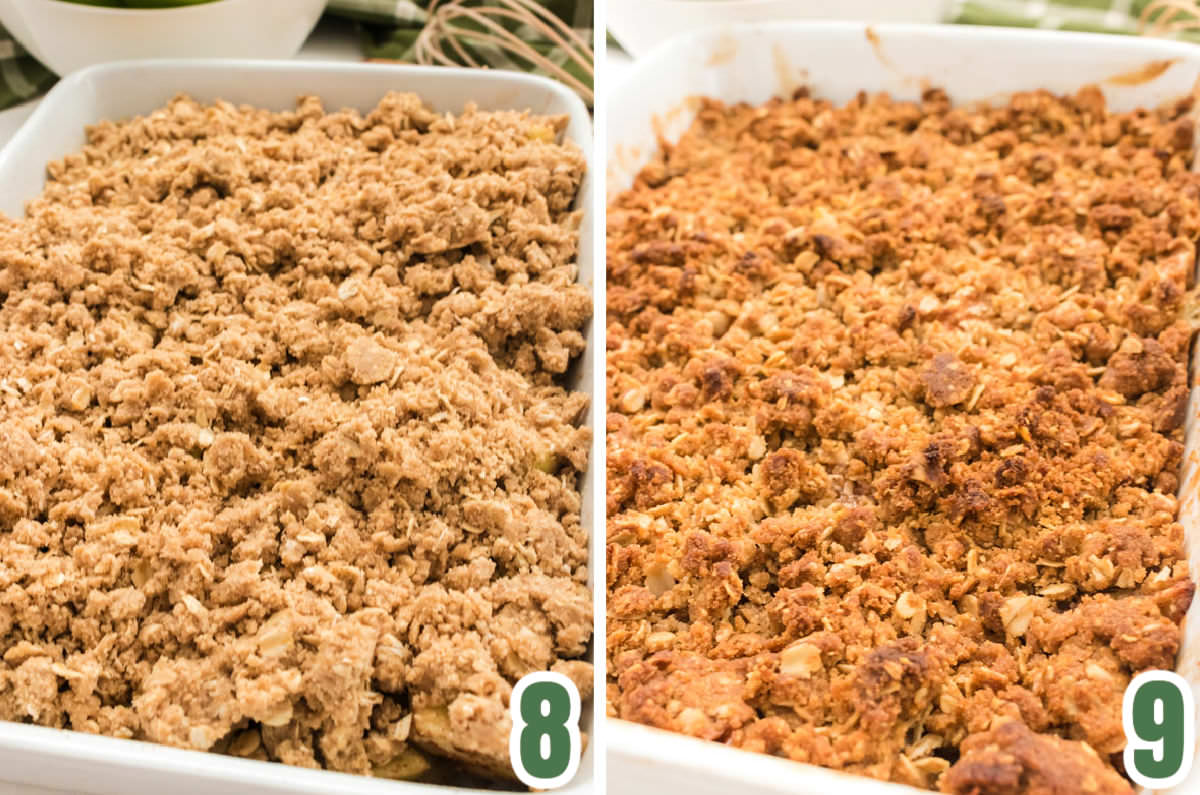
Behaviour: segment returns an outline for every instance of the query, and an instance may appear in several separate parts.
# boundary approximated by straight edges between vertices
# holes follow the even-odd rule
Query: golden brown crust
[[[147,117],[93,127],[86,148],[50,166],[50,182],[23,218],[0,221],[0,617],[0,717],[357,773],[416,776],[430,767],[420,751],[461,760],[494,777],[511,778],[505,722],[512,683],[529,670],[561,669],[586,691],[592,666],[583,659],[593,626],[578,478],[587,457],[586,397],[557,383],[582,346],[590,295],[575,282],[579,213],[571,209],[585,166],[577,147],[559,141],[566,120],[506,112],[433,113],[414,95],[391,94],[368,114],[324,111],[314,97],[283,113],[178,99]]]
[[[663,150],[608,210],[608,637],[610,714],[746,748],[886,779],[979,794],[1004,792],[1012,775],[1039,793],[1062,791],[1041,760],[1056,753],[1105,793],[1128,791],[1107,760],[1121,749],[1120,696],[1132,674],[1149,667],[1172,667],[1191,594],[1177,513],[1196,239],[1200,238],[1200,178],[1190,173],[1192,125],[1183,102],[1152,112],[1108,114],[1096,88],[1068,97],[1019,93],[1006,105],[961,110],[936,90],[914,103],[862,95],[842,108],[801,95],[757,108],[706,102],[683,139]]]
[[[1084,743],[1067,741],[1050,734],[1035,734],[1019,720],[1002,721],[990,731],[971,736],[962,745],[963,758],[943,777],[943,791],[955,795],[1132,795],[1134,789],[1119,773],[1103,764],[1094,751]]]

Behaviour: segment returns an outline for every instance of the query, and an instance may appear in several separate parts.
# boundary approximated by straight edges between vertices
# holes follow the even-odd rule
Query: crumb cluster
[[[1189,99],[1152,111],[1108,113],[1101,92],[1091,86],[1070,97],[1025,92],[995,106],[957,107],[938,89],[911,103],[863,94],[841,108],[803,93],[756,107],[705,101],[688,133],[662,150],[608,210],[608,714],[751,750],[960,795],[1133,792],[1121,769],[1121,693],[1134,673],[1173,667],[1192,591],[1176,514],[1195,302],[1190,291],[1200,230],[1200,176],[1190,173],[1194,130]]]
[[[310,96],[286,113],[178,98],[149,116],[91,127],[85,149],[49,166],[49,184],[21,218],[0,221],[0,718],[343,771],[403,778],[429,777],[433,758],[494,778],[509,778],[507,699],[517,678],[553,668],[590,693],[592,614],[579,483],[587,459],[586,396],[561,386],[568,366],[583,350],[591,297],[575,278],[580,213],[572,208],[586,165],[576,145],[562,141],[566,118],[469,109],[457,116],[435,114],[412,94],[390,94],[370,113],[327,112]]]

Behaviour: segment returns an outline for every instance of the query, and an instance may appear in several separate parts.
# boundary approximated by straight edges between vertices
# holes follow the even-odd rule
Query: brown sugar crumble
[[[587,460],[586,395],[563,388],[567,365],[583,351],[591,297],[576,281],[580,212],[572,208],[586,166],[580,150],[563,139],[566,118],[467,109],[459,116],[434,113],[412,94],[390,94],[370,113],[327,112],[310,96],[286,113],[178,98],[149,116],[91,127],[85,149],[49,166],[49,184],[21,218],[0,221],[0,718],[355,773],[427,779],[451,768],[509,781],[507,700],[518,677],[550,668],[574,680],[586,699],[591,689],[592,612],[579,482]]]
[[[1190,173],[1194,129],[1187,100],[1152,111],[1110,113],[1096,87],[1065,97],[1031,91],[993,107],[957,108],[937,89],[913,103],[864,94],[842,107],[802,94],[756,107],[706,101],[689,131],[654,160],[608,208],[607,533],[609,714],[737,747],[960,795],[1131,794],[1120,766],[1122,690],[1141,669],[1174,667],[1182,619],[1193,597],[1177,516],[1189,345],[1196,315],[1191,285],[1200,230],[1200,176]]]

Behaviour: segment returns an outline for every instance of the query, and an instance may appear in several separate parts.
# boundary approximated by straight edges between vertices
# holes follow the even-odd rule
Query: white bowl
[[[155,58],[288,58],[296,54],[322,14],[326,0],[219,0],[205,4],[162,9],[115,9],[54,0],[0,0],[0,22],[33,56],[61,76],[88,66],[109,61]]]

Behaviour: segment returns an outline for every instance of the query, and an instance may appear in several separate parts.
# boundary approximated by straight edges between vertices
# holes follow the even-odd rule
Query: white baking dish
[[[105,119],[116,119],[155,110],[181,91],[205,102],[219,99],[276,109],[293,107],[299,94],[319,95],[328,110],[351,107],[367,112],[388,90],[413,91],[441,112],[460,112],[469,101],[485,109],[515,109],[570,116],[566,135],[582,147],[590,167],[578,200],[584,212],[579,255],[580,281],[593,286],[593,203],[590,117],[578,96],[549,79],[508,72],[427,67],[307,62],[225,61],[148,61],[102,65],[78,72],[58,83],[0,154],[0,212],[21,214],[24,202],[40,193],[45,179],[45,163],[78,149],[84,142],[83,126]],[[0,780],[73,791],[114,795],[210,795],[214,793],[357,793],[363,795],[477,792],[313,770],[0,721]],[[593,395],[596,329],[592,321],[589,350],[573,369],[573,387]],[[595,752],[587,750],[575,780],[561,791],[581,794],[592,791]],[[593,464],[584,481],[583,526],[594,527],[593,498],[596,490]],[[590,708],[585,710],[582,729],[593,735]],[[588,424],[596,428],[597,409],[593,407]],[[593,444],[593,461],[598,460],[599,438]],[[593,539],[593,561],[596,557],[599,539]]]
[[[843,0],[833,3],[816,0],[609,0],[607,7],[607,27],[624,49],[635,57],[646,55],[654,46],[679,34],[720,25],[787,20],[854,20],[873,23],[902,21],[935,23],[943,20],[950,5],[949,0]]]
[[[954,102],[1001,101],[1008,92],[1043,88],[1067,94],[1090,82],[1100,85],[1112,109],[1151,107],[1193,91],[1200,73],[1200,47],[1156,39],[972,27],[904,25],[866,26],[858,23],[775,23],[718,28],[692,33],[665,42],[637,62],[611,94],[607,126],[608,195],[626,188],[656,150],[656,134],[675,141],[695,117],[694,96],[758,103],[807,85],[815,94],[843,104],[862,89],[914,100],[927,85],[944,87]],[[608,783],[614,792],[650,795],[668,787],[695,795],[722,795],[726,793],[884,795],[921,790],[886,784],[720,746],[619,721],[610,721],[606,730]],[[1181,510],[1193,579],[1200,570],[1200,391],[1193,388],[1188,416]],[[1177,670],[1200,694],[1200,602],[1189,615]],[[1190,777],[1171,791],[1179,795],[1200,793],[1200,766],[1195,766]],[[1192,362],[1193,380],[1200,371],[1199,353]]]

